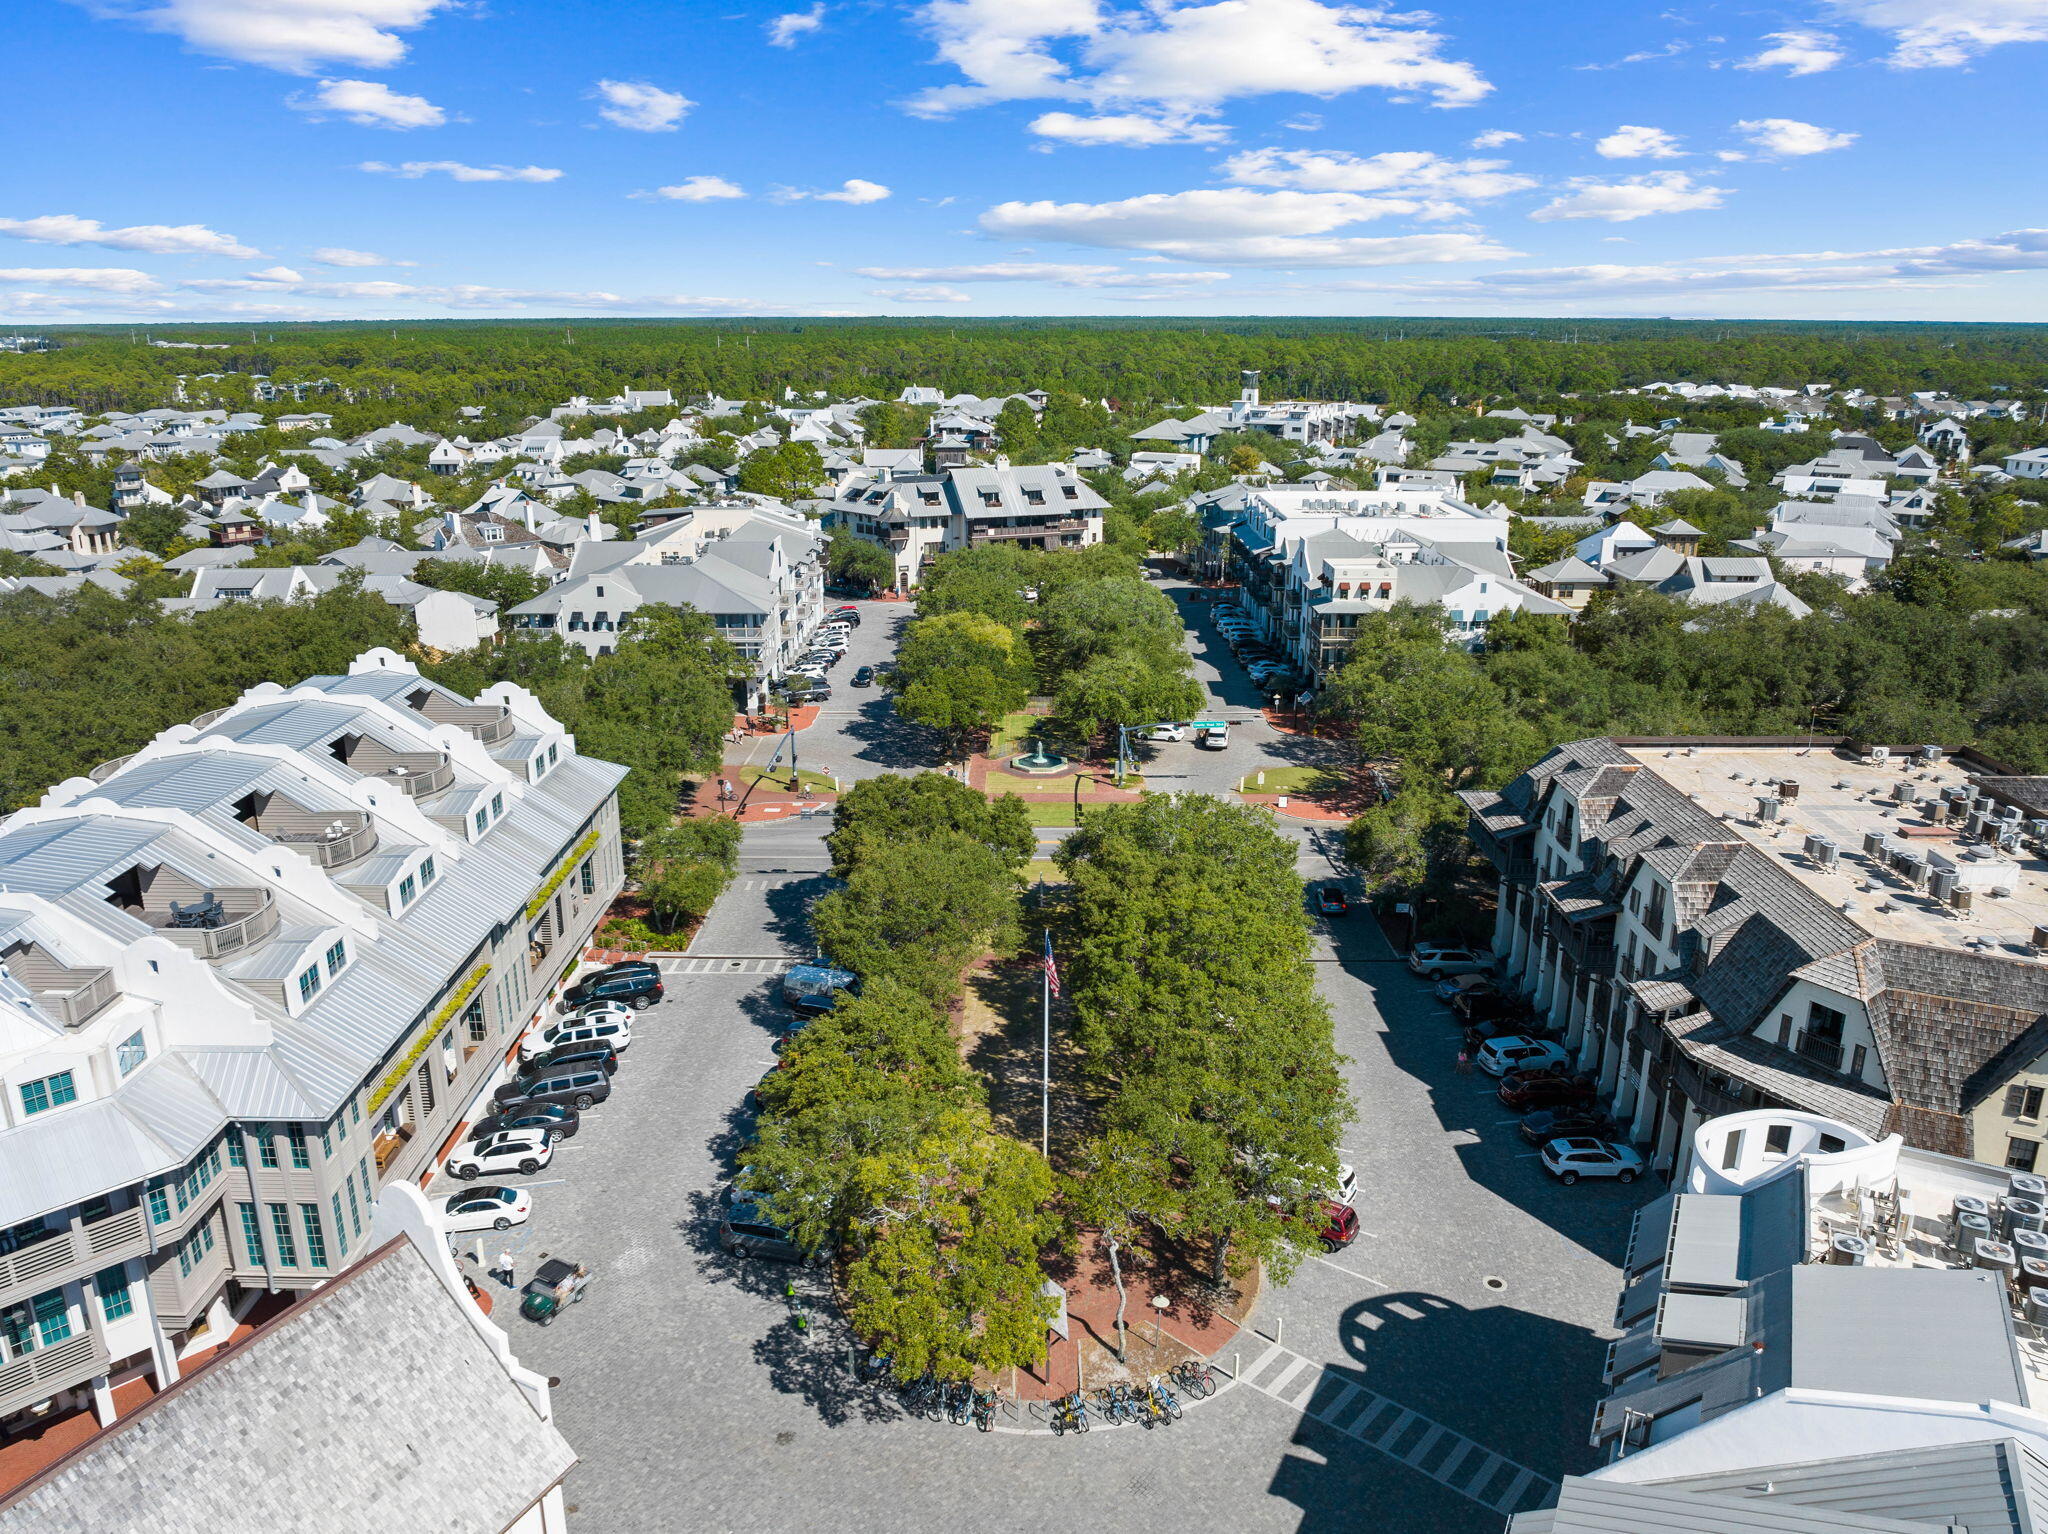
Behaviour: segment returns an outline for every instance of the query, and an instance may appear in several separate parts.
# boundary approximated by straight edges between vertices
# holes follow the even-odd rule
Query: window
[[[339,972],[346,962],[346,940],[338,940],[327,949],[325,956],[326,973],[331,978]]]
[[[593,895],[595,887],[594,859],[586,858],[581,865],[579,871],[579,880],[581,892],[585,895]]]
[[[1779,1047],[1790,1047],[1792,1020],[1789,1014],[1780,1014],[1777,1041]]]
[[[150,1220],[153,1225],[161,1225],[169,1222],[171,1216],[168,1196],[163,1186],[149,1188],[146,1198],[150,1214]]]
[[[124,1077],[140,1066],[148,1056],[143,1032],[139,1030],[117,1046],[117,1063],[119,1074]]]
[[[1725,1141],[1721,1165],[1724,1170],[1733,1169],[1738,1165],[1744,1132],[1739,1130],[1728,1135]]]
[[[399,900],[401,908],[409,906],[416,897],[417,891],[415,876],[408,874],[401,879],[399,890]]]
[[[479,835],[486,830],[488,825],[488,813],[486,809],[481,808],[476,811],[474,818],[474,828]]]
[[[110,1322],[133,1313],[134,1307],[126,1263],[114,1265],[95,1274],[93,1282],[104,1319]]]
[[[267,1126],[257,1132],[260,1166],[273,1169],[280,1165],[274,1136]]]
[[[420,883],[423,889],[431,885],[437,876],[435,861],[430,855],[423,860],[419,870]]]
[[[298,987],[302,1005],[308,1003],[321,990],[322,981],[318,964],[306,968],[298,977]]]
[[[247,1254],[248,1266],[259,1267],[266,1265],[260,1226],[255,1204],[244,1202],[237,1205]]]
[[[2045,1088],[2038,1086],[2014,1085],[2007,1089],[2004,1106],[2005,1116],[2037,1120],[2041,1115]]]
[[[340,1193],[330,1195],[336,1229],[336,1236],[341,1253],[345,1257],[348,1251],[348,1235],[347,1228],[343,1220],[341,1198]]]
[[[368,1157],[364,1156],[359,1162],[358,1171],[366,1202],[374,1208],[376,1200],[374,1184],[371,1176]]]
[[[469,1003],[464,1012],[463,1019],[466,1025],[468,1036],[472,1043],[479,1044],[486,1042],[488,1035],[488,1028],[483,997],[479,995]]]
[[[558,743],[549,745],[547,753],[547,759],[550,766],[554,765],[557,759],[558,751]]]
[[[1766,1128],[1766,1154],[1783,1156],[1789,1152],[1791,1129],[1790,1125],[1771,1125]]]
[[[297,1268],[297,1249],[291,1226],[288,1207],[280,1202],[268,1205],[274,1238],[278,1254],[278,1265],[285,1268]]]
[[[21,1084],[19,1090],[25,1114],[32,1115],[72,1102],[77,1096],[72,1072],[67,1071]]]
[[[230,1166],[239,1168],[247,1166],[246,1146],[240,1131],[232,1129],[227,1134],[228,1161]]]
[[[35,1244],[59,1233],[46,1226],[42,1218],[34,1218],[0,1231],[0,1255],[6,1255]]]
[[[2036,1160],[2039,1150],[2039,1142],[2018,1137],[2011,1137],[2008,1142],[2008,1150],[2005,1163],[2008,1168],[2029,1172],[2036,1170]]]
[[[359,1204],[353,1179],[345,1180],[351,1226],[355,1234],[360,1238],[362,1231]]]
[[[318,1132],[323,1151],[323,1160],[331,1157],[333,1153],[332,1144],[331,1126],[323,1125]]]
[[[287,1127],[286,1133],[290,1145],[291,1165],[297,1169],[309,1169],[311,1164],[306,1131],[302,1126],[292,1125]]]
[[[502,816],[504,809],[502,792],[494,794],[490,806],[492,818],[495,819]]]
[[[1867,1058],[1867,1047],[1860,1044],[1853,1047],[1850,1074],[1859,1078],[1863,1076]]]
[[[38,1294],[32,1302],[34,1317],[42,1346],[48,1347],[65,1340],[71,1335],[72,1328],[68,1309],[61,1289],[55,1289]]]
[[[322,1220],[318,1206],[310,1203],[304,1203],[299,1206],[306,1237],[309,1266],[326,1267],[328,1263]]]
[[[360,1099],[351,1099],[349,1107],[353,1124],[360,1125],[362,1119],[360,1103]]]
[[[1837,1154],[1843,1151],[1846,1147],[1846,1142],[1839,1136],[1824,1133],[1818,1136],[1818,1145],[1820,1153],[1824,1155]]]

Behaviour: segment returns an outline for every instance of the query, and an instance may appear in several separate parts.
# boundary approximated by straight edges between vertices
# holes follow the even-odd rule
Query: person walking
[[[508,1288],[517,1288],[515,1256],[508,1248],[498,1253],[494,1274],[502,1280]]]

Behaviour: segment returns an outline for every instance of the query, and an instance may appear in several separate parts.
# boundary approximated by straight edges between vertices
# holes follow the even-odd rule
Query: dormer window
[[[301,1007],[307,1004],[320,992],[322,984],[321,974],[319,964],[314,964],[299,974],[297,981]]]
[[[401,880],[399,886],[399,901],[401,909],[409,906],[417,897],[417,882],[414,874],[407,874]]]

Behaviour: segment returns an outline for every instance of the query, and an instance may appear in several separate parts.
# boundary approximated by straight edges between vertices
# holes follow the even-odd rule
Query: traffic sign
[[[1224,727],[1224,721],[1214,720],[1196,720],[1190,722],[1190,728],[1199,729],[1219,728]]]

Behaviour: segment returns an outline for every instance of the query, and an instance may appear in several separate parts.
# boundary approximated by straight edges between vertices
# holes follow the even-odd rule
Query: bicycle
[[[946,1415],[954,1425],[967,1425],[970,1419],[975,1391],[969,1382],[959,1381],[943,1387]]]
[[[1161,1412],[1165,1421],[1178,1421],[1183,1415],[1183,1409],[1179,1400],[1161,1379],[1155,1378],[1148,1385],[1148,1395],[1156,1410]]]
[[[1170,1376],[1192,1397],[1205,1398],[1215,1393],[1218,1388],[1213,1367],[1205,1361],[1187,1359],[1173,1369]]]
[[[1058,1399],[1053,1404],[1051,1424],[1055,1436],[1059,1436],[1070,1430],[1085,1434],[1089,1429],[1089,1414],[1078,1390],[1069,1395]]]
[[[976,1390],[972,1392],[971,1418],[975,1427],[982,1432],[992,1432],[997,1401],[996,1392],[992,1390]]]

